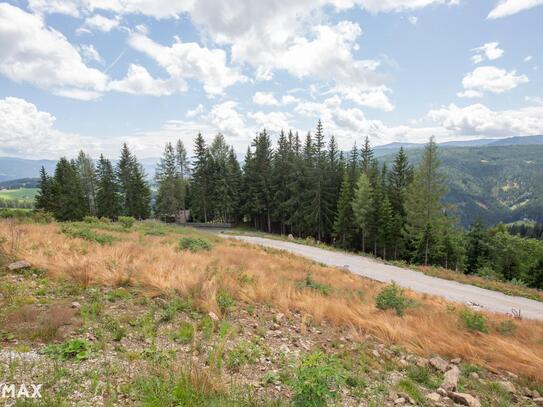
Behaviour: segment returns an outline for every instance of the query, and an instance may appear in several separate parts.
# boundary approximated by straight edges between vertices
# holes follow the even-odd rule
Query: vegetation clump
[[[475,311],[467,309],[463,309],[459,314],[459,318],[464,327],[470,331],[475,332],[488,333],[488,329],[487,325],[486,318],[482,313]]]
[[[188,250],[192,252],[209,251],[213,248],[213,244],[209,241],[201,238],[188,237],[184,237],[179,240],[179,250]]]
[[[85,360],[89,358],[91,354],[91,347],[90,343],[85,340],[81,339],[75,339],[59,344],[54,344],[46,346],[42,351],[42,353],[50,356],[55,359],[62,361],[73,359],[77,361],[81,361]]]
[[[388,285],[382,289],[376,297],[376,307],[381,310],[393,309],[398,316],[403,316],[406,310],[411,307],[415,306],[415,301],[405,296],[403,289],[393,282],[392,284]]]

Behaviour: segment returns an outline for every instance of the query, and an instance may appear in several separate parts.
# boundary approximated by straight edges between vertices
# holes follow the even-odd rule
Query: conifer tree
[[[371,147],[369,137],[366,137],[361,152],[361,168],[362,172],[368,174],[371,168],[372,164],[374,160],[374,153],[372,148]]]
[[[118,187],[116,183],[115,174],[110,160],[106,159],[101,155],[97,165],[96,203],[96,214],[99,218],[103,217],[116,220],[121,212],[119,196],[117,191]]]
[[[208,222],[211,204],[210,194],[211,190],[211,162],[208,148],[202,135],[199,133],[196,138],[194,148],[195,157],[192,164],[192,198],[191,206],[192,216],[196,219],[204,222]]]
[[[353,224],[353,210],[352,206],[353,198],[349,174],[345,171],[344,175],[337,207],[336,215],[334,225],[334,235],[339,241],[341,247],[347,247],[352,237],[351,235],[353,230],[352,226]]]
[[[167,143],[163,155],[158,164],[155,174],[155,178],[158,185],[158,189],[156,198],[155,209],[156,214],[162,219],[168,221],[174,221],[178,212],[182,209],[185,197],[185,192],[184,183],[181,177],[181,171],[177,161],[176,152],[171,143]]]
[[[467,242],[467,253],[465,274],[473,274],[477,272],[479,268],[483,266],[487,259],[489,254],[489,247],[488,241],[489,237],[484,225],[480,219],[477,219],[470,228],[466,236]]]
[[[371,210],[372,204],[373,190],[367,175],[363,173],[359,176],[354,192],[354,195],[352,203],[352,208],[354,216],[355,225],[362,234],[362,251],[366,251],[366,239],[370,223]]]
[[[438,232],[439,228],[445,223],[444,208],[442,199],[446,191],[444,180],[444,176],[441,171],[436,142],[432,136],[424,150],[421,161],[414,173],[414,177],[408,191],[406,202],[406,209],[407,217],[406,230],[408,237],[411,241],[418,242],[417,251],[422,250],[423,255],[421,257],[424,264],[428,264],[432,248],[433,250],[434,237]]]
[[[88,208],[85,195],[78,176],[75,163],[69,161],[63,157],[58,162],[56,166],[52,188],[52,193],[54,205],[53,213],[58,221],[75,221],[82,220],[84,216],[88,215]]]
[[[47,173],[44,167],[42,165],[40,172],[40,179],[38,185],[39,190],[36,196],[35,201],[35,205],[36,209],[40,209],[49,212],[54,212],[55,205],[53,195],[53,180]]]

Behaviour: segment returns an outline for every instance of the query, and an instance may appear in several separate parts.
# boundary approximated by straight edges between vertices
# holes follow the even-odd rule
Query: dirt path
[[[422,273],[386,264],[361,256],[303,245],[296,243],[250,236],[242,236],[222,235],[220,236],[234,238],[250,243],[288,251],[327,265],[347,269],[353,273],[379,281],[384,282],[394,281],[401,286],[419,292],[440,296],[455,302],[477,304],[485,310],[503,313],[511,313],[512,309],[520,310],[523,318],[543,320],[543,303],[525,298],[506,295],[502,293],[452,281],[429,276]]]

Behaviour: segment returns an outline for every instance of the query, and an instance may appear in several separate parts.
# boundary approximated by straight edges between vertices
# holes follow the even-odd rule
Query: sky
[[[369,136],[373,146],[394,142],[423,142],[432,136],[441,141],[543,134],[543,0],[132,0],[14,0],[0,3],[0,156],[31,158],[56,158],[75,155],[81,148],[93,156],[117,157],[122,143],[126,141],[139,158],[160,156],[166,142],[181,139],[191,152],[194,137],[200,131],[209,142],[220,131],[241,155],[257,132],[265,128],[275,141],[281,129],[297,131],[303,136],[314,129],[321,118],[327,136],[334,135],[344,151]]]

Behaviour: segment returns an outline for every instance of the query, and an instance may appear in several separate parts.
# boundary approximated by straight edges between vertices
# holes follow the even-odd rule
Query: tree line
[[[275,147],[267,130],[259,132],[248,147],[241,167],[234,150],[220,133],[208,145],[201,133],[195,137],[192,160],[188,160],[186,151],[181,140],[174,146],[168,142],[157,166],[154,182],[155,196],[151,199],[151,187],[141,166],[125,144],[116,166],[102,156],[94,169],[93,161],[82,151],[76,160],[61,159],[52,178],[42,171],[36,207],[52,212],[58,220],[74,220],[89,215],[114,219],[121,215],[144,219],[152,215],[166,221],[173,221],[181,210],[189,209],[192,220],[197,222],[246,223],[259,230],[329,243],[348,250],[364,252],[389,260],[397,260],[445,267],[468,273],[497,277],[543,288],[543,243],[510,235],[504,227],[488,229],[478,221],[467,231],[457,228],[454,212],[443,200],[446,190],[437,144],[430,139],[417,166],[410,163],[403,147],[398,151],[390,168],[376,159],[367,136],[360,147],[355,143],[349,152],[340,151],[333,136],[326,138],[323,126],[319,120],[315,133],[308,132],[303,138],[297,133],[280,131]]]

